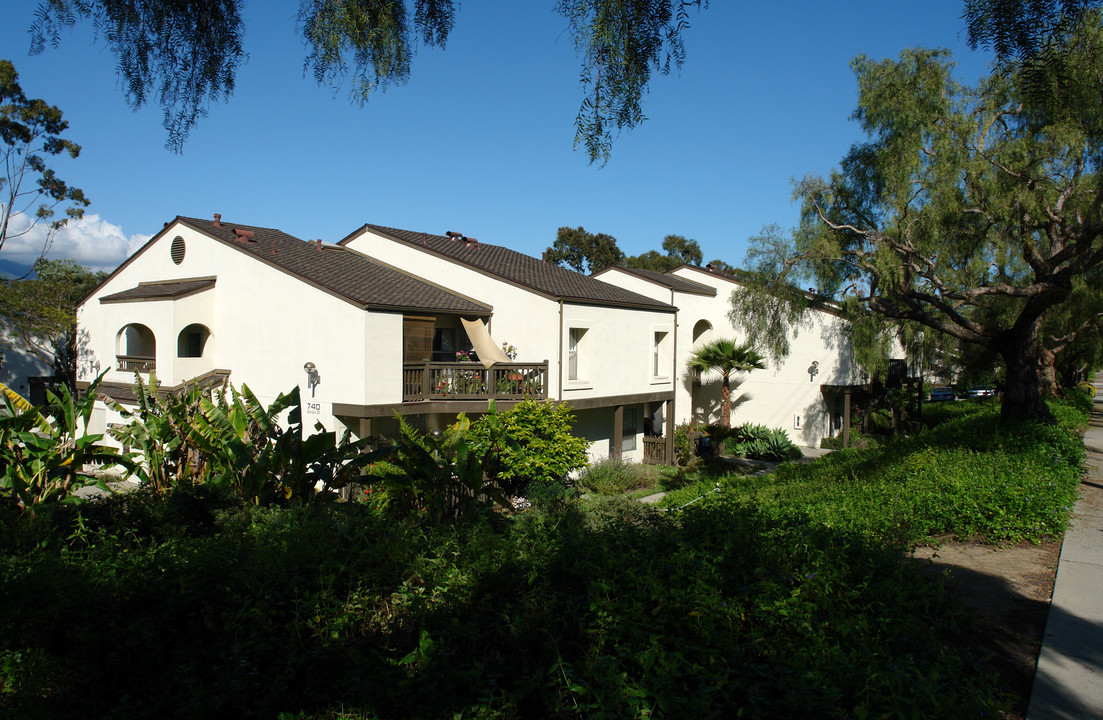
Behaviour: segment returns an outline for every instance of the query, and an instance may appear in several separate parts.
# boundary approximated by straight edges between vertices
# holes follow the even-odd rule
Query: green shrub
[[[385,492],[386,508],[399,514],[415,513],[418,519],[436,523],[478,516],[492,502],[505,507],[511,506],[503,489],[495,483],[493,475],[487,472],[506,448],[517,452],[516,444],[501,435],[496,424],[497,416],[492,402],[488,413],[483,419],[487,434],[481,443],[476,441],[470,432],[471,424],[463,412],[459,414],[456,421],[442,432],[423,434],[400,418],[400,435],[392,446],[361,457],[357,462],[368,465],[372,477],[377,477]]]
[[[1073,402],[1052,405],[1061,425],[1000,426],[997,409],[977,404],[974,412],[885,448],[843,451],[763,477],[691,475],[701,482],[670,494],[671,506],[706,497],[674,513],[610,495],[540,506],[516,515],[474,514],[471,522],[434,525],[361,503],[260,508],[211,486],[112,497],[18,524],[0,515],[0,715],[24,718],[87,717],[383,718],[664,717],[714,718],[997,717],[1008,709],[978,640],[987,632],[944,589],[901,561],[899,547],[929,533],[976,533],[1009,541],[1029,536],[1029,522],[1058,529],[1075,494],[1084,446],[1075,431],[1086,415]]]
[[[677,465],[684,468],[694,465],[698,460],[692,440],[690,438],[690,425],[684,423],[676,426],[675,430],[674,439],[675,460]]]
[[[192,385],[178,396],[161,393],[155,374],[150,373],[148,386],[138,377],[135,408],[129,410],[114,402],[112,406],[127,422],[111,432],[117,441],[136,450],[142,459],[136,473],[143,484],[161,492],[183,483],[194,484],[208,483],[230,488],[245,501],[257,504],[291,503],[301,504],[330,498],[329,490],[341,490],[357,479],[361,468],[375,458],[364,454],[371,440],[351,440],[348,431],[339,438],[316,422],[312,435],[304,425],[299,387],[280,395],[266,408],[245,384],[239,392],[231,384],[216,391]]]
[[[644,483],[644,475],[645,471],[642,466],[625,461],[619,458],[608,458],[594,462],[579,476],[578,485],[588,491],[603,494],[621,494],[641,487]]]
[[[577,504],[467,524],[428,526],[381,515],[360,503],[302,508],[239,506],[212,510],[213,532],[184,538],[130,535],[124,517],[109,515],[89,524],[83,543],[18,551],[0,550],[0,709],[20,718],[85,717],[385,718],[660,717],[768,719],[782,717],[998,717],[1000,695],[972,641],[981,631],[939,588],[901,563],[897,555],[855,536],[793,517],[776,517],[730,495],[670,515],[622,498],[597,498],[586,511]]]
[[[574,418],[567,404],[524,400],[505,412],[498,413],[495,421],[498,434],[516,444],[515,448],[506,447],[487,464],[486,470],[506,493],[515,494],[533,483],[562,483],[565,478],[586,465],[589,445],[587,441],[572,434]],[[488,447],[490,432],[490,415],[479,417],[472,425],[471,436],[475,449],[482,451]]]

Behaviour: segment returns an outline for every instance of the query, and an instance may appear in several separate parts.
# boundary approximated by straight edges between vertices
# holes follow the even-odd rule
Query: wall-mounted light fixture
[[[807,370],[810,377],[810,382],[814,382],[815,377],[819,374],[818,361],[813,361]]]
[[[320,382],[320,374],[317,369],[316,365],[312,362],[307,362],[303,368],[307,375],[308,380],[308,384],[311,390],[311,397],[313,398],[315,394],[315,388]]]

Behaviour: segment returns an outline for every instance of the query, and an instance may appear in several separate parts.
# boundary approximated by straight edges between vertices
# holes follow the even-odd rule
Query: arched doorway
[[[178,343],[177,356],[181,358],[203,358],[207,342],[211,334],[207,327],[197,322],[184,328],[178,336]]]

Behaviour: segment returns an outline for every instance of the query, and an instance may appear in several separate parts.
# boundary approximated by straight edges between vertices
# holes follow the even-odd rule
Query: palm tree
[[[765,358],[748,344],[736,345],[734,340],[721,338],[712,341],[692,352],[687,365],[692,370],[697,370],[703,373],[714,371],[721,373],[723,383],[721,391],[722,400],[721,417],[721,425],[726,428],[730,427],[731,395],[729,380],[732,372],[744,372],[756,369],[766,369]]]

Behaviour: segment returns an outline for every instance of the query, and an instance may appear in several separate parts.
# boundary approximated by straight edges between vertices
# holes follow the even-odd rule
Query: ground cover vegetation
[[[988,661],[971,640],[985,629],[942,589],[900,561],[899,548],[932,532],[956,532],[1012,541],[1061,531],[1083,448],[1071,427],[1085,420],[1084,405],[1055,404],[1058,426],[1027,423],[1014,430],[1000,424],[990,403],[879,454],[851,450],[765,478],[698,476],[701,485],[672,494],[670,508],[707,496],[675,511],[656,510],[615,495],[558,493],[519,512],[468,485],[491,456],[463,417],[439,436],[406,427],[390,455],[373,457],[387,471],[362,477],[350,503],[283,489],[301,487],[269,462],[274,492],[258,492],[250,482],[187,482],[166,474],[162,484],[84,504],[54,504],[33,516],[11,501],[0,505],[0,714],[16,717],[514,718],[525,717],[978,717],[994,715],[1006,702]],[[213,404],[226,418],[224,444],[254,459],[287,442],[263,427],[272,412],[254,405],[243,393]],[[446,511],[433,499],[447,496],[458,483],[472,491]],[[322,456],[349,444],[324,442]]]
[[[977,537],[992,543],[1014,543],[1061,535],[1075,499],[1084,449],[1078,431],[1084,425],[1088,407],[1085,394],[1072,390],[1068,400],[1050,402],[1058,424],[1027,422],[1008,427],[1001,424],[997,404],[973,400],[943,404],[924,412],[929,428],[916,428],[914,434],[884,444],[835,452],[808,465],[786,464],[766,478],[731,475],[721,484],[724,494],[732,494],[771,516],[795,517],[867,538],[872,542],[905,546],[948,535],[965,540]],[[715,479],[707,477],[668,496],[666,502],[674,506],[712,487]]]

